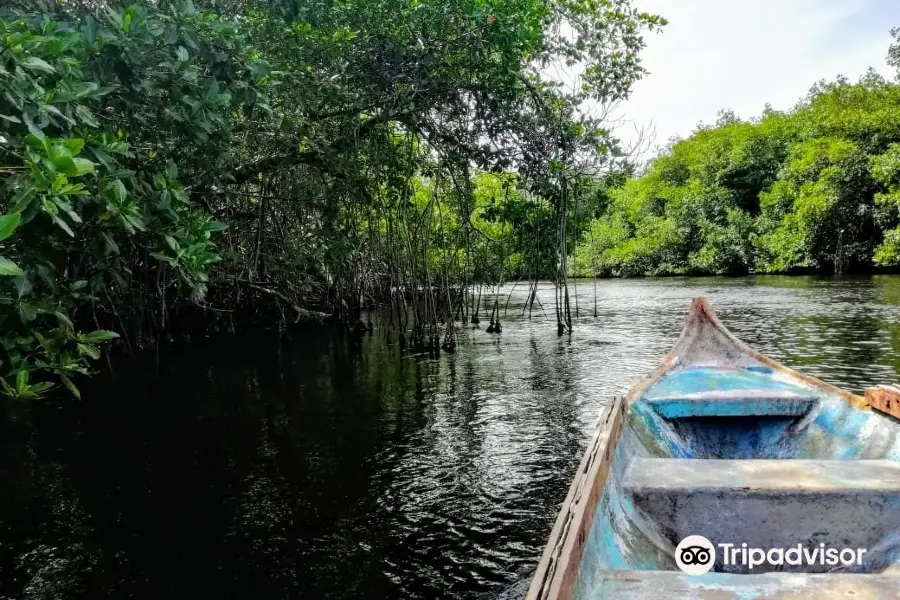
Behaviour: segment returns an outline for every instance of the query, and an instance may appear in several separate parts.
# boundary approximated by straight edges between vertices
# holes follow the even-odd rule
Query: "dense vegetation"
[[[558,331],[570,329],[567,276],[820,271],[850,272],[900,264],[900,86],[871,73],[859,82],[820,83],[791,112],[770,111],[748,123],[725,111],[717,123],[673,144],[633,179],[634,160],[612,135],[604,117],[644,73],[639,60],[644,35],[665,23],[632,7],[629,0],[345,0],[149,0],[128,5],[102,0],[15,0],[0,9],[0,199],[0,392],[15,398],[36,397],[59,383],[77,395],[75,376],[87,372],[105,342],[120,336],[123,350],[245,325],[333,317],[354,323],[364,308],[383,303],[403,339],[427,348],[453,348],[456,323],[488,315],[499,322],[499,306],[482,304],[482,292],[505,281],[548,278],[556,282]],[[900,42],[890,48],[888,61],[900,71]]]
[[[453,345],[453,320],[468,317],[479,301],[472,290],[514,276],[552,276],[560,285],[560,327],[570,327],[565,282],[570,242],[604,195],[609,177],[627,167],[625,155],[595,112],[628,96],[630,85],[644,74],[638,58],[645,33],[664,24],[661,18],[639,12],[624,0],[152,0],[127,5],[105,0],[13,0],[0,9],[0,156],[0,277],[0,384],[5,395],[32,398],[60,382],[77,395],[73,375],[86,372],[104,342],[120,334],[123,349],[251,322],[315,318],[322,313],[355,320],[361,307],[383,301],[416,343]]]
[[[842,78],[832,83],[819,82],[790,112],[767,110],[760,118],[745,122],[724,111],[714,126],[702,126],[685,140],[675,141],[636,178],[614,192],[602,216],[591,223],[575,253],[574,265],[579,274],[625,276],[675,274],[739,274],[751,272],[784,273],[807,271],[834,273],[857,272],[900,265],[900,86],[870,71],[855,85]],[[896,29],[887,61],[900,72],[900,33]]]

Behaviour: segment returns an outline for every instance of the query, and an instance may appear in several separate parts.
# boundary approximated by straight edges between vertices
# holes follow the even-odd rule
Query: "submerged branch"
[[[248,280],[237,280],[241,283],[250,288],[272,296],[288,304],[295,312],[297,316],[294,323],[303,322],[313,322],[322,323],[333,319],[333,315],[324,312],[316,311],[310,311],[299,306],[284,294],[275,290],[261,286]]]

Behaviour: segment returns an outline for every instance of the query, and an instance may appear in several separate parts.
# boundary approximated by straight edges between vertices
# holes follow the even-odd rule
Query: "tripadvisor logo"
[[[718,547],[721,551],[722,562],[724,566],[744,566],[750,570],[762,565],[780,566],[787,565],[798,566],[805,565],[810,566],[817,565],[836,566],[840,564],[847,566],[863,564],[863,556],[868,550],[863,548],[843,548],[827,547],[821,542],[818,547],[807,548],[801,544],[788,548],[771,548],[767,550],[747,546],[749,544],[719,543]],[[702,575],[712,570],[716,560],[715,546],[707,538],[697,535],[692,535],[681,540],[675,551],[675,561],[680,570],[689,575]]]
[[[692,535],[683,539],[678,545],[675,551],[675,558],[677,566],[684,572],[690,575],[701,575],[710,571],[714,565],[716,553],[713,545],[707,538],[697,535]]]

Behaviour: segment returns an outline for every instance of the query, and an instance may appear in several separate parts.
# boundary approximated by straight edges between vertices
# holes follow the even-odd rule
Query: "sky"
[[[789,109],[821,78],[832,80],[840,73],[855,81],[871,66],[886,76],[892,74],[884,59],[891,41],[889,29],[900,24],[900,0],[633,0],[640,10],[664,16],[670,22],[661,33],[647,34],[643,61],[650,74],[634,86],[631,98],[616,109],[615,116],[623,120],[615,133],[626,143],[635,144],[637,128],[655,129],[655,139],[646,146],[650,155],[673,136],[687,137],[700,122],[713,123],[719,109],[731,109],[741,118],[757,117],[768,102],[777,110]]]

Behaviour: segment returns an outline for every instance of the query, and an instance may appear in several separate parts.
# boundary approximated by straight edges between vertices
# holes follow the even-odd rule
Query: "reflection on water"
[[[500,589],[534,565],[602,404],[646,375],[676,340],[692,296],[707,295],[723,320],[740,338],[781,361],[853,390],[898,379],[900,340],[900,276],[836,279],[761,277],[738,279],[694,278],[598,282],[596,309],[592,282],[579,282],[577,327],[573,336],[556,337],[555,324],[536,309],[531,320],[521,317],[525,289],[514,291],[500,337],[475,329],[463,330],[458,353],[436,359],[403,353],[383,330],[362,337],[310,330],[286,340],[271,335],[201,344],[164,359],[158,373],[149,365],[102,376],[92,383],[83,403],[63,402],[35,407],[8,407],[0,419],[0,597],[60,598],[180,597],[289,598],[466,598]],[[552,287],[544,285],[539,293],[547,315],[554,315]]]

